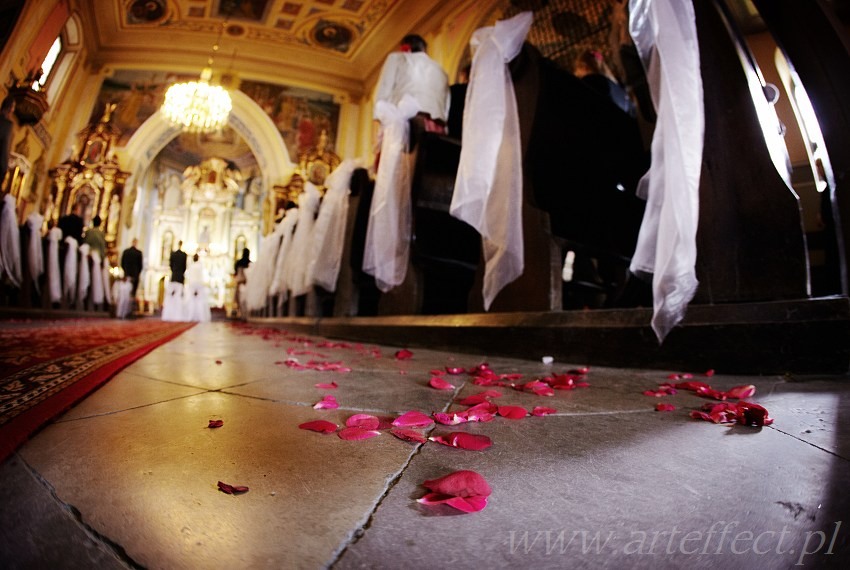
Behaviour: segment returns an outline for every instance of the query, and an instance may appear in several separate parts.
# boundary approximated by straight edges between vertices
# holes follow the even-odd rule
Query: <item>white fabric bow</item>
[[[59,259],[59,242],[62,237],[62,231],[57,227],[53,227],[48,233],[47,275],[49,296],[51,303],[60,303],[62,295],[62,288],[61,273]]]
[[[365,243],[363,271],[374,276],[378,288],[385,292],[401,284],[406,274],[409,257],[411,233],[411,167],[408,153],[409,119],[416,115],[418,107],[416,100],[406,94],[397,106],[385,101],[377,101],[375,115],[382,124],[382,142],[380,160],[374,188]]]
[[[34,212],[28,216],[26,223],[29,231],[29,241],[27,254],[28,270],[37,293],[40,293],[39,280],[40,276],[44,273],[44,265],[41,230],[44,218],[41,214]]]
[[[308,271],[308,281],[321,287],[330,292],[335,291],[344,247],[346,226],[348,211],[351,178],[354,170],[362,165],[360,160],[346,159],[328,176],[325,182],[327,189],[322,201],[314,228],[311,247],[310,264]]]
[[[657,111],[657,119],[651,147],[651,167],[639,184],[639,194],[647,198],[647,204],[631,266],[632,273],[653,273],[653,329],[661,343],[675,325],[681,321],[698,285],[696,277],[696,237],[699,214],[699,184],[702,161],[704,125],[703,85],[700,70],[700,57],[693,4],[678,0],[630,0],[630,31],[646,68],[653,101]]]
[[[20,244],[20,236],[16,216],[16,205],[14,197],[10,194],[6,194],[3,199],[4,204],[0,218],[0,279],[5,274],[14,287],[20,288],[22,281]]]
[[[507,65],[520,51],[533,19],[533,12],[523,12],[512,18],[475,31],[470,44],[474,52],[464,111],[464,138],[450,211],[451,215],[468,223],[482,235],[485,270],[483,290],[484,306],[486,311],[501,289],[522,274],[524,267],[522,223],[522,173],[520,132],[514,88]]]

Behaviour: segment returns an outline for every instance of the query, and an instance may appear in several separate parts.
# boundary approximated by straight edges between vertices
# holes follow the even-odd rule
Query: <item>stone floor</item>
[[[324,340],[280,332],[259,335],[260,329],[216,322],[199,325],[142,358],[36,436],[0,467],[0,566],[7,568],[407,568],[707,568],[748,569],[850,567],[850,383],[846,377],[780,377],[704,376],[702,371],[614,369],[583,362],[543,364],[540,353],[521,361],[486,352],[474,355],[414,349],[411,360],[395,359],[397,347],[317,346]],[[546,397],[504,388],[498,404],[556,408],[554,415],[426,428],[428,436],[460,430],[490,436],[493,446],[480,452],[404,441],[382,428],[379,437],[355,442],[298,428],[300,423],[322,418],[340,425],[357,412],[391,419],[408,410],[431,412],[466,409],[452,401],[485,390],[466,375],[446,376],[458,389],[444,392],[428,387],[429,370],[473,366],[485,361],[498,373],[523,373],[523,381],[586,365],[588,386]],[[776,423],[766,428],[720,425],[689,418],[689,412],[707,401],[687,391],[658,399],[642,395],[675,373],[687,372],[719,389],[753,383],[758,389],[752,400],[765,406]],[[427,506],[416,502],[426,491],[422,483],[457,470],[474,470],[487,479],[493,493],[481,512],[464,514],[445,505]],[[298,370],[283,363],[288,358],[342,363],[351,371]],[[234,496],[218,490],[217,481],[250,487],[248,492]],[[332,393],[340,408],[317,411],[312,405]],[[675,412],[655,412],[658,401],[675,404]],[[319,389],[314,384],[337,382],[336,390]],[[223,427],[209,429],[210,419],[223,419]]]

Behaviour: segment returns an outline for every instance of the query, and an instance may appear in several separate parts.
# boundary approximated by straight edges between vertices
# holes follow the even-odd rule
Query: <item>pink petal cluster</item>
[[[456,471],[438,479],[425,481],[422,485],[432,491],[416,501],[422,504],[429,505],[446,504],[465,513],[477,512],[485,508],[492,491],[485,478],[476,472],[467,470]]]
[[[669,383],[662,383],[657,390],[647,390],[643,392],[644,395],[649,396],[658,397],[662,397],[668,395],[674,395],[678,392],[675,386]]]
[[[694,410],[690,413],[691,417],[717,423],[736,423],[749,426],[770,426],[774,420],[770,418],[766,409],[760,405],[749,402],[740,401],[736,403],[729,402],[713,403],[705,403],[700,410]]]
[[[714,389],[706,383],[697,381],[688,381],[675,384],[674,388],[695,392],[697,395],[723,401],[729,398],[739,399],[744,398],[749,398],[755,394],[756,390],[755,385],[748,385],[736,386],[725,392]]]
[[[667,403],[658,403],[655,407],[656,412],[657,411],[673,411],[676,409],[674,405]]]

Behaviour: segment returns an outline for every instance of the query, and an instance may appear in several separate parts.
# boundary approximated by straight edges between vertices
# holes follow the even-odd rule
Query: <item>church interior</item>
[[[850,288],[850,73],[850,0],[14,0],[0,4],[1,187],[0,226],[0,407],[0,566],[11,568],[432,568],[441,566],[515,568],[847,567],[850,562],[850,501],[844,492],[850,459]],[[408,112],[409,99],[384,98],[391,60],[432,65],[447,105],[438,112],[421,107]]]

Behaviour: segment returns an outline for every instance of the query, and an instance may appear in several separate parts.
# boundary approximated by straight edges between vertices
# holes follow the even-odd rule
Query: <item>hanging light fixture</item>
[[[231,98],[227,90],[217,85],[211,85],[213,56],[219,47],[218,40],[213,47],[213,53],[208,60],[207,66],[202,70],[199,81],[192,81],[174,84],[167,90],[161,112],[169,122],[187,132],[195,133],[217,131],[226,125],[232,106]],[[219,32],[219,41],[222,36]]]

